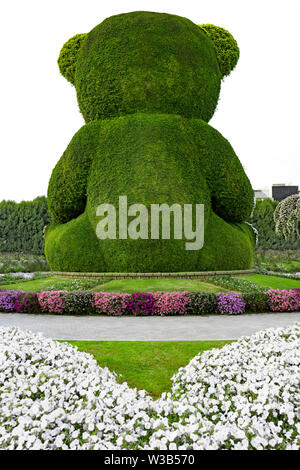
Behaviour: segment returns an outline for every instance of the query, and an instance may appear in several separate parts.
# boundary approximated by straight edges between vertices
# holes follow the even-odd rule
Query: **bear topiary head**
[[[185,117],[198,118],[208,122],[213,115],[219,98],[221,80],[235,67],[239,56],[239,50],[236,42],[229,32],[219,27],[211,25],[198,26],[186,18],[168,14],[139,11],[110,17],[94,28],[89,34],[78,34],[67,41],[60,52],[58,62],[61,74],[75,86],[80,109],[86,122],[139,112],[175,114]]]

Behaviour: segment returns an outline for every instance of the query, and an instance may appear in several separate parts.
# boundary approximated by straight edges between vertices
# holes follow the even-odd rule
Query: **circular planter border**
[[[70,272],[60,272],[52,271],[52,275],[56,277],[78,279],[99,279],[101,280],[110,279],[114,280],[119,279],[165,279],[169,278],[192,279],[200,279],[204,277],[212,276],[229,275],[248,275],[257,273],[255,269],[249,269],[247,270],[216,271],[187,272],[157,273],[119,273],[115,272],[109,273],[92,273]]]

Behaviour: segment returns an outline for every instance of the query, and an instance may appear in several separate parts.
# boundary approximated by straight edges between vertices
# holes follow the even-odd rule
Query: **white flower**
[[[16,328],[0,328],[0,449],[85,449],[114,450],[122,448],[170,450],[205,449],[281,449],[300,450],[300,324],[282,329],[268,329],[219,349],[206,351],[192,359],[186,367],[180,368],[173,378],[172,392],[162,394],[161,398],[154,402],[147,392],[129,388],[126,383],[118,384],[115,373],[99,366],[91,355],[80,352],[69,344],[56,342],[37,334],[22,331]]]

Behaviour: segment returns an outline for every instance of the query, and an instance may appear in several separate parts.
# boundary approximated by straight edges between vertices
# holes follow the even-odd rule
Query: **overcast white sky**
[[[75,34],[89,31],[107,17],[115,14],[138,10],[165,12],[187,17],[197,24],[210,23],[224,27],[233,34],[239,45],[241,53],[236,69],[223,82],[219,104],[210,124],[220,131],[230,142],[240,159],[255,189],[271,187],[272,183],[300,184],[300,128],[299,124],[300,98],[299,78],[300,74],[300,0],[179,0],[129,0],[104,2],[99,0],[53,0],[45,2],[38,0],[11,0],[1,3],[0,26],[1,48],[0,98],[1,134],[0,146],[1,160],[0,199],[30,200],[39,195],[45,195],[52,170],[74,134],[84,123],[78,108],[75,90],[58,72],[57,58],[61,47],[65,41]]]

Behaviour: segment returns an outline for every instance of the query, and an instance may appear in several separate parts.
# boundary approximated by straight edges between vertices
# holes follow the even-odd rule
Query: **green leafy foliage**
[[[254,292],[249,292],[243,293],[243,298],[246,302],[246,307],[245,311],[248,313],[261,313],[268,312],[270,311],[269,300],[268,294],[265,292],[260,292],[256,291]]]
[[[289,275],[293,275],[300,272],[300,250],[287,250],[283,251],[275,250],[271,250],[257,249],[255,253],[255,265],[258,271],[274,272],[279,274],[281,273]]]
[[[23,201],[19,203],[12,201],[5,201],[0,202],[0,251],[7,252],[25,252],[39,254],[44,253],[44,246],[43,229],[49,222],[49,218],[46,198],[42,196],[36,198],[32,201]]]
[[[257,247],[258,249],[273,250],[295,250],[300,248],[300,238],[294,233],[287,234],[286,238],[282,235],[276,234],[276,228],[274,220],[275,211],[279,203],[268,198],[261,201],[258,200],[251,216],[248,220],[258,230],[258,242]]]
[[[221,73],[223,77],[229,75],[236,65],[238,61],[240,52],[238,45],[236,41],[232,35],[226,29],[210,24],[199,25],[199,27],[206,32],[213,42],[215,49]]]
[[[65,271],[70,272],[74,271],[83,272],[100,272],[103,267],[103,272],[107,271],[104,264],[103,255],[97,238],[95,233],[92,229],[87,217],[86,212],[77,218],[72,220],[65,224],[60,225],[51,224],[47,227],[45,235],[45,254],[52,271]]]
[[[48,188],[48,205],[51,221],[58,223],[64,223],[78,216],[84,211],[86,203],[86,195],[87,179],[92,161],[96,151],[96,140],[98,136],[98,122],[90,123],[81,128],[75,135],[64,153],[52,172]]]
[[[59,69],[61,73],[70,83],[74,84],[75,78],[76,64],[79,52],[82,44],[87,35],[86,32],[82,34],[77,34],[68,40],[61,49],[60,54],[58,59],[58,63]]]
[[[89,121],[140,112],[176,114],[183,116],[200,118],[208,122],[215,110],[219,96],[221,75],[213,43],[204,32],[188,19],[181,17],[162,13],[142,12],[133,12],[110,17],[94,28],[88,35],[82,46],[76,65],[75,84],[79,106],[85,120]]]
[[[250,267],[253,260],[254,232],[244,221],[250,216],[253,204],[253,191],[243,168],[228,141],[207,124],[216,107],[226,60],[229,68],[233,68],[234,40],[228,32],[216,27],[217,34],[211,27],[202,29],[187,19],[173,15],[140,11],[111,17],[98,25],[83,38],[72,39],[63,47],[60,60],[64,65],[63,71],[75,85],[79,107],[87,123],[75,136],[53,171],[48,188],[48,201],[51,223],[46,232],[45,252],[52,270],[63,271],[126,272],[165,272],[242,269]],[[99,240],[96,235],[97,222],[96,210],[100,203],[108,203],[115,206],[117,219],[119,195],[127,195],[128,205],[136,203],[144,204],[150,210],[151,204],[204,204],[205,244],[201,250],[189,251],[185,249],[186,239],[155,240],[133,239]],[[224,47],[223,62],[219,59],[220,47]],[[211,39],[213,32],[219,39]]]
[[[0,252],[0,273],[36,273],[49,271],[49,267],[46,260],[44,256],[39,254],[18,252]]]
[[[189,303],[187,309],[187,314],[191,314],[191,315],[195,314],[199,315],[200,314],[211,314],[217,312],[218,306],[217,300],[217,296],[213,293],[199,292],[191,292],[187,295],[189,295]]]
[[[238,159],[229,143],[215,130],[202,121],[186,119],[173,115],[135,114],[91,123],[81,129],[74,138],[74,152],[71,143],[67,151],[73,160],[62,156],[62,164],[57,166],[51,178],[48,193],[49,209],[54,221],[46,232],[46,255],[53,270],[64,271],[129,272],[167,272],[232,269],[246,269],[251,265],[253,257],[254,235],[250,227],[242,222],[252,211],[253,195],[250,183]],[[128,205],[138,202],[149,208],[153,204],[163,201],[170,206],[174,203],[182,204],[190,203],[195,205],[201,201],[205,207],[205,245],[201,250],[189,251],[185,249],[185,240],[131,240],[99,240],[96,236],[96,227],[99,220],[96,216],[96,209],[100,203],[109,203],[118,208],[118,197],[123,194],[127,195]],[[73,211],[84,208],[84,198],[81,207],[76,202],[80,193],[87,201],[84,211],[79,217],[72,219]],[[88,162],[85,152],[89,153],[92,148],[94,155],[89,171],[81,170],[82,162]],[[86,188],[82,184],[82,193],[76,177],[86,178]],[[91,145],[85,147],[79,143],[81,138],[87,142],[90,138]],[[68,210],[63,210],[63,204],[73,199],[73,206],[68,203]],[[68,170],[74,167],[74,177],[72,182],[72,170],[68,180]],[[96,136],[91,140],[92,131]]]

